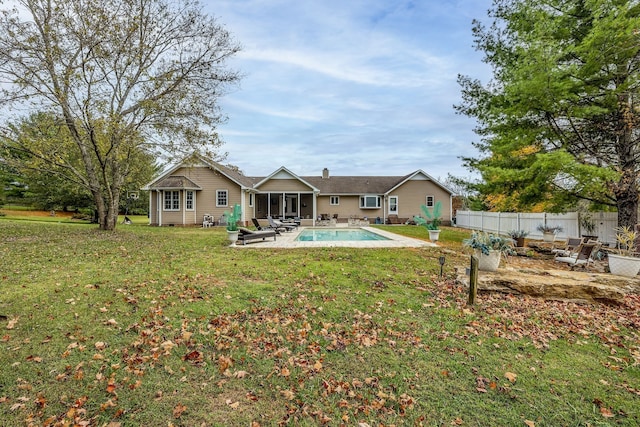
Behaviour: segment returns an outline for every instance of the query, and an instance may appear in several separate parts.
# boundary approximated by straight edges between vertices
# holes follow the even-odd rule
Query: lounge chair
[[[273,237],[275,242],[277,233],[273,230],[263,230],[255,231],[242,227],[238,227],[239,234],[238,237],[238,241],[241,241],[244,246],[247,242],[253,240],[260,240],[264,241],[268,237]]]
[[[564,248],[556,248],[551,251],[555,256],[560,257],[572,257],[577,251],[577,250],[584,241],[582,238],[574,237],[568,237]]]
[[[269,225],[265,226],[261,225],[257,219],[258,218],[252,218],[252,221],[257,230],[262,231],[273,230],[276,234],[280,234],[280,230]]]
[[[578,266],[582,266],[586,268],[589,265],[594,262],[592,255],[596,254],[600,246],[600,242],[590,241],[589,242],[580,244],[580,245],[577,249],[575,254],[571,256],[558,256],[554,258],[555,261],[567,263],[572,269]]]
[[[281,221],[273,219],[271,216],[267,216],[268,221],[271,228],[275,230],[279,230],[292,231],[292,230],[297,228],[297,225],[293,224],[286,224],[281,222]]]

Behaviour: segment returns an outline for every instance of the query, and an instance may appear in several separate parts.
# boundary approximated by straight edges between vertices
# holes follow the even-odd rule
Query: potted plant
[[[581,213],[579,222],[581,229],[581,236],[588,240],[598,240],[597,234],[595,234],[596,230],[596,224],[591,214],[589,213]]]
[[[542,232],[543,236],[543,242],[555,242],[555,235],[563,231],[563,228],[559,225],[554,226],[547,224],[540,224],[536,227],[538,231]]]
[[[439,227],[442,221],[441,214],[442,209],[442,205],[440,201],[437,201],[434,205],[432,209],[430,209],[425,205],[421,205],[421,209],[424,214],[426,219],[421,216],[414,216],[414,220],[417,225],[424,226],[428,231],[430,240],[434,242],[438,241],[439,237],[440,231]]]
[[[470,248],[474,251],[474,255],[478,258],[478,269],[484,271],[496,271],[499,265],[502,253],[509,253],[511,249],[510,239],[494,234],[483,232],[473,232],[470,238],[463,240],[463,245]]]
[[[514,240],[516,248],[517,247],[524,247],[525,238],[528,234],[529,233],[523,230],[512,230],[508,232],[508,235]]]
[[[239,204],[235,204],[231,212],[224,211],[224,214],[226,218],[227,224],[226,229],[228,234],[228,238],[231,242],[231,245],[235,245],[236,241],[238,240],[238,236],[239,232],[237,223],[241,218],[241,208]]]
[[[616,234],[616,238],[619,254],[608,253],[609,271],[613,274],[629,277],[635,277],[640,270],[640,258],[636,257],[635,247],[635,243],[638,233],[629,226],[615,228]]]

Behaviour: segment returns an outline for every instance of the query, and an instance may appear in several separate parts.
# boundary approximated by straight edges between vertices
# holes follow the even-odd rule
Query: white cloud
[[[492,0],[444,0],[438,1],[362,0],[313,2],[289,0],[220,0],[211,5],[211,9],[246,48],[232,63],[246,76],[239,90],[222,99],[221,104],[230,121],[219,129],[229,152],[229,161],[238,165],[247,173],[266,175],[282,165],[299,174],[319,174],[324,166],[335,174],[348,175],[379,174],[402,175],[420,168],[434,176],[446,177],[447,172],[466,175],[458,157],[471,155],[474,149],[469,142],[477,139],[472,131],[474,124],[470,119],[456,115],[452,107],[461,98],[456,76],[460,73],[487,80],[488,70],[472,47],[471,18],[483,18]]]

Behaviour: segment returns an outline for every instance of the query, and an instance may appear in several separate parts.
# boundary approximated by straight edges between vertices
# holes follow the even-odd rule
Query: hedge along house
[[[346,222],[350,218],[366,219],[372,223],[376,222],[385,223],[390,215],[402,223],[421,213],[421,205],[433,206],[439,200],[442,204],[442,213],[445,224],[452,220],[452,191],[420,169],[405,176],[330,176],[326,167],[320,176],[299,176],[282,166],[267,177],[249,177],[200,155],[193,155],[188,159],[170,168],[144,187],[150,194],[149,200],[150,224],[160,226],[187,226],[202,225],[204,215],[213,215],[217,224],[225,211],[229,211],[237,202],[242,207],[242,222],[250,223],[252,218],[280,217],[301,219],[302,225],[314,226],[319,216],[337,217],[339,222]]]

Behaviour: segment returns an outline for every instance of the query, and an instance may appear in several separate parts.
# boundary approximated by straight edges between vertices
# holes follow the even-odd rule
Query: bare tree
[[[95,202],[101,229],[112,230],[116,227],[119,199],[124,180],[142,151],[170,155],[196,151],[215,156],[221,144],[215,129],[224,119],[218,104],[219,97],[239,79],[239,73],[226,67],[227,60],[241,49],[227,30],[213,18],[204,14],[197,0],[17,0],[14,8],[0,11],[0,102],[4,108],[21,107],[25,112],[48,111],[61,118],[82,162],[82,171],[68,164],[49,146],[45,149],[35,141],[16,134],[16,126],[3,126],[0,145],[23,158],[37,159],[44,164],[54,165],[57,170],[67,168],[70,175],[88,188]]]

